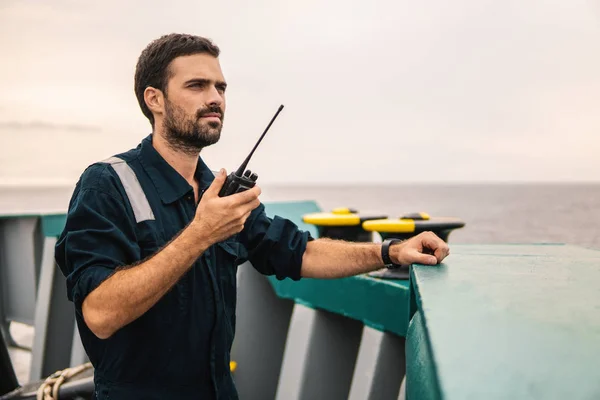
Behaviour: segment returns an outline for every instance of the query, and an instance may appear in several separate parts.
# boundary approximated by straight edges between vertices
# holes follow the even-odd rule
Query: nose
[[[224,101],[223,97],[220,92],[219,92],[215,86],[212,86],[210,90],[208,92],[207,104],[211,106],[219,106],[221,109]]]

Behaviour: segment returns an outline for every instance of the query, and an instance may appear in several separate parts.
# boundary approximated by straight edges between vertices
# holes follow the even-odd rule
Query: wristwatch
[[[383,241],[381,249],[381,253],[382,259],[386,268],[391,269],[398,268],[402,266],[401,264],[395,264],[391,259],[389,255],[389,247],[395,243],[402,242],[402,240],[400,239],[387,239]]]

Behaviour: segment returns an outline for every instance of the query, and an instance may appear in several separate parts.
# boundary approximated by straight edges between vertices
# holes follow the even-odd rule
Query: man
[[[136,148],[87,167],[76,186],[69,207],[66,226],[56,246],[56,261],[67,278],[68,297],[75,304],[78,327],[83,344],[95,370],[96,395],[97,399],[237,399],[237,393],[229,370],[230,350],[235,331],[236,277],[237,266],[247,260],[262,274],[297,280],[303,278],[339,278],[363,273],[382,268],[387,257],[395,264],[421,263],[437,264],[448,255],[448,245],[430,232],[383,249],[380,243],[355,243],[313,238],[290,221],[279,217],[269,218],[259,200],[260,187],[225,197],[217,195],[227,176],[224,170],[215,176],[199,156],[202,149],[218,142],[224,118],[226,83],[219,64],[219,48],[205,38],[172,33],[155,40],[140,54],[135,75],[135,92],[142,111],[154,129]]]

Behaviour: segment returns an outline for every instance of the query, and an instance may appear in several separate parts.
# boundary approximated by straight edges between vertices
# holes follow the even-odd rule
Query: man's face
[[[165,94],[165,110],[163,126],[167,141],[178,150],[192,154],[197,153],[203,148],[219,141],[225,110],[225,94],[226,84],[217,58],[207,54],[194,55],[178,57],[171,62],[169,69],[170,73]]]

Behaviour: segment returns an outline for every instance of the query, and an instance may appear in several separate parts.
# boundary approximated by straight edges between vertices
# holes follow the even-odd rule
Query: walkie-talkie
[[[229,174],[219,193],[219,197],[224,197],[250,189],[256,185],[258,175],[249,170],[245,170],[254,152],[260,143],[274,121],[283,108],[285,106],[281,105],[280,106],[263,133],[248,156],[238,169],[238,170]]]

